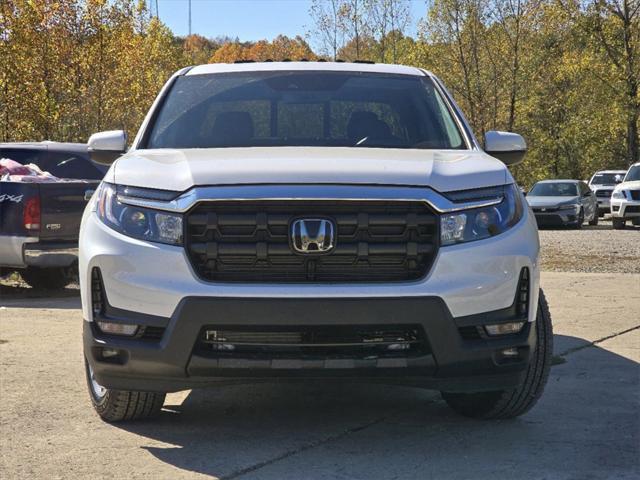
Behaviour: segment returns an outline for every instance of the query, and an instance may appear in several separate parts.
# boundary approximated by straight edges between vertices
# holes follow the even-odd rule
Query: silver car
[[[598,206],[596,197],[584,181],[576,180],[545,180],[534,184],[527,196],[527,200],[533,211],[537,222],[539,226],[572,226],[576,228],[581,228],[584,222],[588,221],[590,225],[598,225]]]

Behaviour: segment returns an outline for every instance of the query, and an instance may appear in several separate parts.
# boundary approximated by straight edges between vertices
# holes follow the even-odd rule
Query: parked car
[[[539,283],[539,244],[535,220],[505,164],[521,161],[527,146],[517,133],[486,132],[483,152],[459,110],[436,76],[421,69],[401,66],[323,62],[274,62],[204,65],[177,71],[161,92],[128,152],[114,163],[85,212],[80,233],[80,276],[87,383],[93,406],[102,418],[113,422],[157,415],[168,392],[240,381],[320,379],[369,380],[438,389],[453,410],[472,417],[505,418],[523,414],[538,401],[547,379],[552,349],[552,323]],[[123,132],[94,133],[88,147],[104,161],[125,151]]]
[[[43,142],[39,143],[0,143],[0,158],[10,159],[23,165],[34,164],[34,168],[50,174],[41,178],[16,174],[14,181],[8,172],[0,183],[0,268],[3,272],[18,270],[25,281],[33,287],[42,288],[64,288],[72,279],[72,270],[77,264],[78,237],[82,213],[91,194],[97,187],[106,170],[104,166],[94,164],[89,157],[86,144]]]
[[[534,213],[538,226],[572,226],[576,228],[582,228],[583,222],[588,221],[592,225],[598,225],[598,209],[595,195],[583,180],[545,180],[536,183],[529,192],[526,198]]]
[[[634,225],[640,225],[640,162],[632,165],[627,172],[622,182],[616,186],[611,198],[611,211],[613,226],[616,229],[624,229],[626,225],[626,220],[631,220]]]
[[[610,212],[610,199],[616,185],[621,182],[626,172],[625,170],[603,170],[595,173],[588,182],[589,187],[594,193],[596,197],[598,205],[598,215],[601,217]]]

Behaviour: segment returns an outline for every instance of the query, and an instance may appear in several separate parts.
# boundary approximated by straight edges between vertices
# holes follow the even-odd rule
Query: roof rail
[[[255,63],[255,60],[249,59],[243,59],[241,60],[234,60],[233,64],[251,63]]]
[[[377,62],[370,60],[365,60],[363,60],[359,59],[355,60],[351,63],[368,64],[374,64]]]

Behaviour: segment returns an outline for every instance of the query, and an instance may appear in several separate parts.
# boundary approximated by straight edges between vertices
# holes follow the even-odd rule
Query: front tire
[[[156,417],[161,411],[166,395],[165,393],[114,390],[103,387],[95,380],[91,367],[85,359],[85,365],[86,377],[90,396],[93,407],[101,418],[109,423],[114,422],[138,420]]]
[[[519,386],[513,389],[497,391],[470,393],[454,393],[442,392],[442,397],[453,410],[464,416],[481,419],[504,419],[517,417],[525,413],[535,405],[542,394],[549,375],[553,346],[553,335],[551,318],[548,305],[541,289],[540,291],[536,321],[533,326],[536,330],[536,346],[527,369],[524,382]]]
[[[592,226],[597,226],[599,222],[599,217],[597,213],[594,213],[592,220],[589,221],[589,225]]]
[[[618,218],[614,217],[612,220],[614,230],[615,229],[625,229],[626,223],[626,221],[622,218]]]

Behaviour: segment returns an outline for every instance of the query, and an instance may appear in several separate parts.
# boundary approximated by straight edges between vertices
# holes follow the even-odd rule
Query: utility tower
[[[192,32],[192,28],[191,9],[191,0],[188,0],[188,35],[191,36]]]
[[[149,6],[150,16],[153,17],[159,17],[158,0],[149,0]]]

